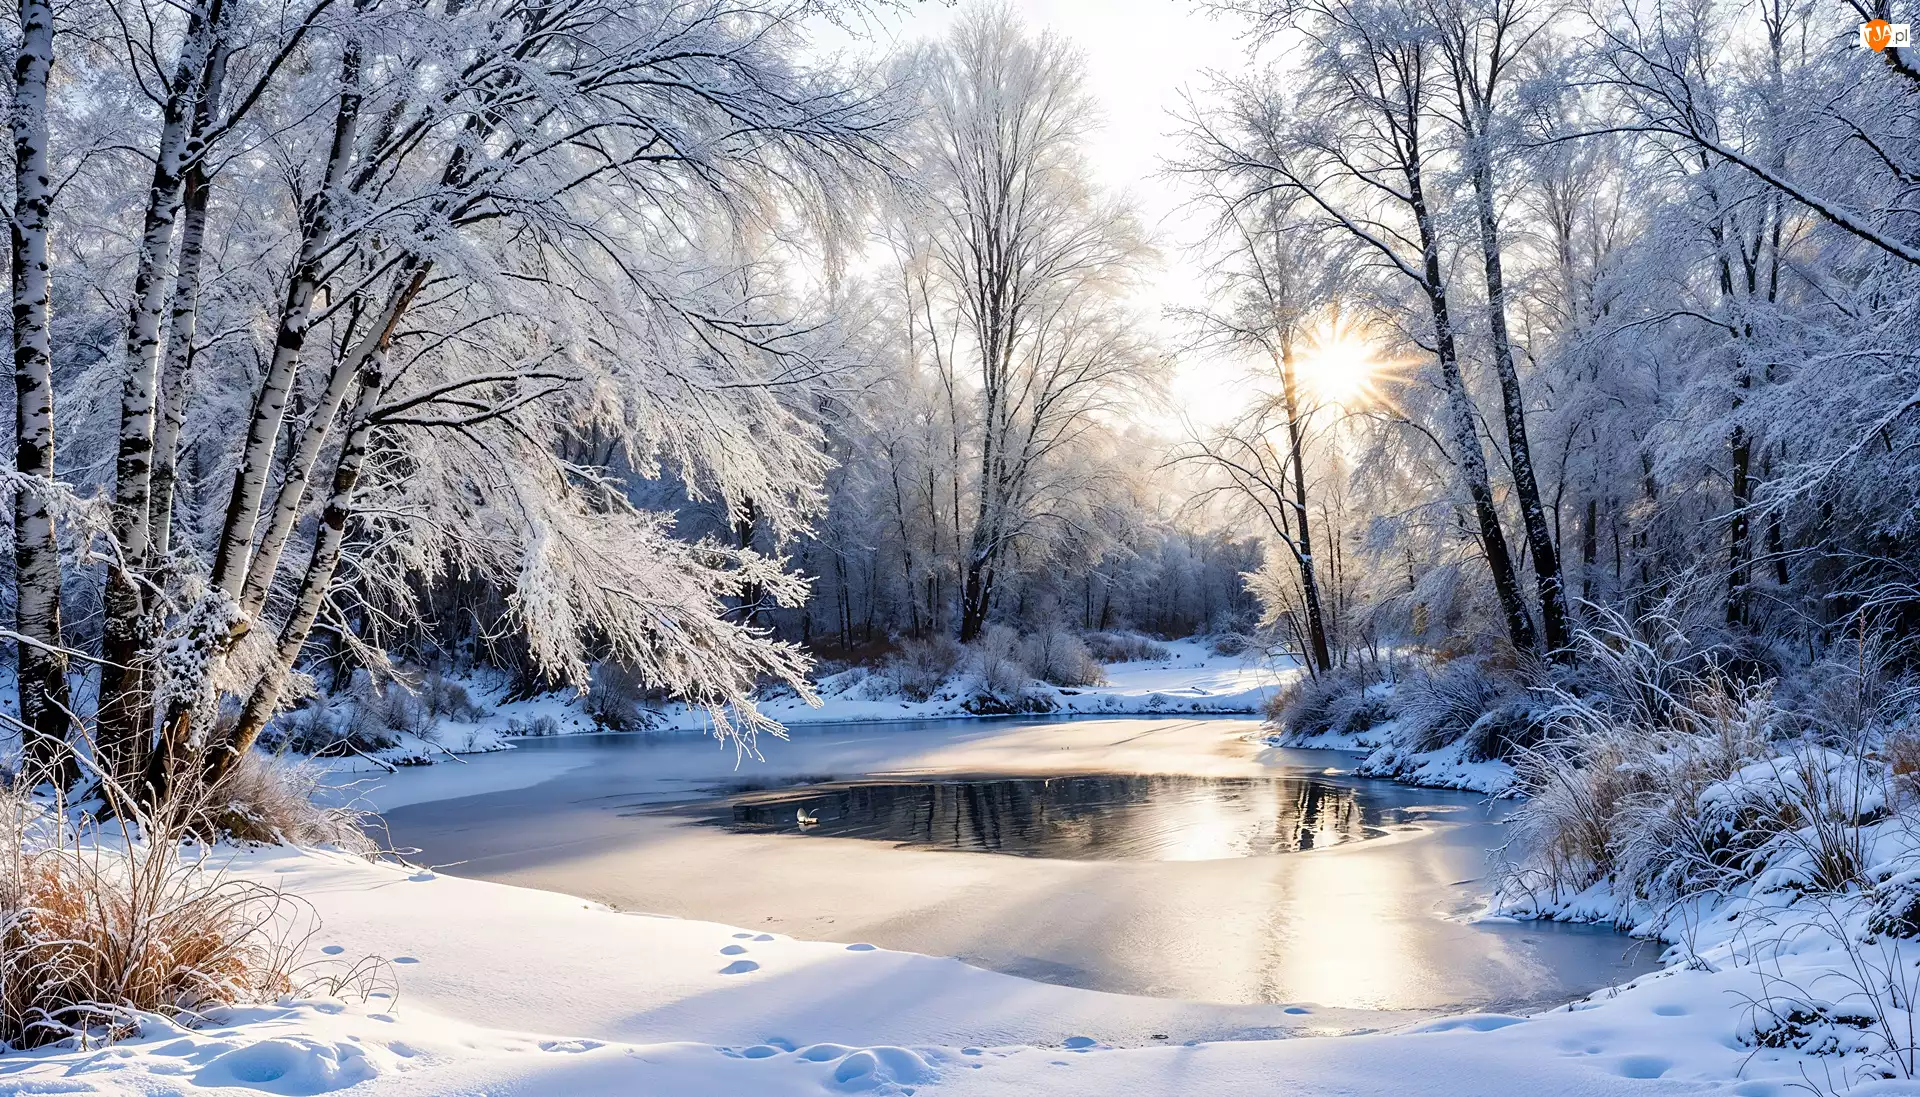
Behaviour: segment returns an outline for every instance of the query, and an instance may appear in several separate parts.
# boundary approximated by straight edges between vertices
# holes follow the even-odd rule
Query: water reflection
[[[1210,778],[1190,776],[1097,775],[1044,778],[1003,778],[820,785],[738,795],[709,820],[739,831],[791,831],[819,837],[869,838],[926,847],[1076,860],[1198,861],[1297,852],[1368,839],[1419,817],[1418,810],[1370,803],[1352,787],[1309,776],[1265,778]]]

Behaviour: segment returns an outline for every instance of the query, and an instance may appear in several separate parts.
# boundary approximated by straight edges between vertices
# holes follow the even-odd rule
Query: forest
[[[1861,967],[1861,948],[1920,935],[1912,842],[1920,731],[1920,59],[1891,0],[1184,0],[1153,16],[1218,41],[1152,117],[1111,111],[1095,10],[965,0],[19,0],[7,24],[13,384],[10,551],[0,555],[0,753],[15,857],[0,875],[0,1046],[29,1049],[205,1002],[267,1001],[302,986],[250,936],[278,916],[262,892],[205,912],[221,955],[133,973],[50,946],[37,850],[101,887],[100,848],[193,892],[181,849],[227,842],[368,847],[369,819],[324,791],[331,765],[362,759],[386,773],[563,731],[708,731],[737,760],[761,757],[808,719],[1255,713],[1278,749],[1364,751],[1356,773],[1517,799],[1485,889],[1501,916],[1608,922],[1674,942],[1720,903],[1788,890],[1856,902],[1819,930],[1853,961],[1852,991],[1740,992],[1765,1005],[1747,1046],[1818,1057],[1817,1093],[1920,1073],[1901,964]],[[1165,150],[1146,177],[1115,180],[1114,140]]]

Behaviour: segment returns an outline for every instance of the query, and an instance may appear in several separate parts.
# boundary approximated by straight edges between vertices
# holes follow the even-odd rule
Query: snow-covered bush
[[[630,731],[646,727],[646,703],[649,697],[649,686],[640,676],[616,663],[602,662],[595,665],[584,701],[584,708],[597,726],[614,731]]]
[[[1403,740],[1416,751],[1432,751],[1473,736],[1472,751],[1477,758],[1504,757],[1507,738],[1539,738],[1526,729],[1534,722],[1523,691],[1511,677],[1492,670],[1481,659],[1461,658],[1403,680],[1396,688]]]
[[[1022,646],[1022,662],[1031,675],[1056,686],[1068,687],[1096,685],[1105,680],[1101,667],[1080,637],[1064,629],[1052,628],[1037,632],[1027,637]]]
[[[292,991],[299,948],[285,935],[300,922],[292,899],[273,888],[227,876],[184,852],[186,837],[196,825],[201,806],[173,801],[147,812],[125,807],[134,817],[107,831],[89,823],[77,834],[63,814],[45,809],[17,787],[0,793],[0,995],[0,1048],[29,1048],[74,1038],[110,1038],[137,1027],[137,1013],[193,1014],[217,1004],[270,1000]]]
[[[907,640],[885,661],[880,672],[895,685],[902,696],[914,701],[926,701],[955,673],[966,655],[965,649],[953,638],[944,634],[937,634],[924,640]]]
[[[1090,655],[1100,663],[1105,664],[1145,661],[1163,661],[1170,658],[1170,652],[1164,646],[1141,634],[1132,632],[1095,631],[1084,634],[1082,638]]]
[[[423,700],[416,694],[398,683],[371,684],[361,679],[352,693],[353,704],[344,725],[341,741],[330,750],[321,750],[314,753],[344,753],[347,746],[362,752],[397,746],[403,734],[429,738],[435,722]]]
[[[1581,693],[1560,690],[1548,740],[1519,754],[1518,781],[1531,798],[1514,815],[1509,865],[1499,886],[1509,902],[1547,906],[1600,882],[1608,885],[1621,918],[1652,913],[1657,919],[1683,900],[1747,886],[1833,894],[1867,884],[1871,858],[1865,828],[1888,810],[1889,767],[1865,748],[1872,739],[1857,728],[1871,710],[1854,705],[1828,705],[1825,725],[1780,705],[1773,682],[1736,678],[1722,671],[1710,652],[1689,657],[1663,628],[1591,634],[1584,639]],[[1884,874],[1875,909],[1887,932],[1912,918],[1901,883]],[[1794,694],[1804,699],[1823,687],[1802,688]]]
[[[439,668],[428,670],[422,677],[417,691],[428,716],[433,721],[449,720],[470,722],[484,718],[488,711],[474,701],[463,684],[446,676]]]
[[[1317,676],[1301,675],[1269,697],[1265,711],[1269,720],[1288,733],[1303,736],[1364,731],[1394,718],[1399,713],[1393,695],[1380,681],[1377,664],[1357,662]]]
[[[511,736],[526,737],[546,737],[560,734],[560,725],[556,718],[548,714],[542,714],[530,719],[518,716],[509,717],[507,724],[507,734]]]
[[[1016,696],[1025,690],[1032,676],[1024,660],[1023,643],[1015,629],[1000,625],[988,625],[974,643],[969,656],[969,668],[983,691],[1001,698]]]
[[[277,716],[263,733],[259,741],[261,747],[277,752],[285,751],[315,756],[339,752],[340,729],[339,716],[329,695],[321,693],[307,699],[298,706]]]
[[[1777,714],[1766,691],[1715,677],[1695,680],[1663,706],[1668,719],[1650,724],[1633,718],[1644,711],[1610,708],[1610,699],[1561,699],[1547,743],[1522,751],[1516,759],[1517,781],[1529,798],[1514,815],[1508,852],[1517,858],[1504,871],[1500,889],[1507,895],[1567,896],[1609,879],[1617,901],[1661,904],[1747,878],[1759,868],[1751,857],[1770,835],[1756,828],[1758,804],[1725,785],[1749,764],[1770,754],[1769,731]]]
[[[1881,756],[1888,767],[1897,792],[1910,799],[1920,793],[1920,732],[1909,730],[1901,730],[1885,735],[1880,750]]]
[[[1209,650],[1214,654],[1229,657],[1241,656],[1253,650],[1258,646],[1255,640],[1243,632],[1235,631],[1222,631],[1209,636],[1207,640]]]

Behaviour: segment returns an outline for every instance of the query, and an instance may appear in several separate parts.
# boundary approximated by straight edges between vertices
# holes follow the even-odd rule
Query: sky
[[[1162,318],[1167,307],[1200,303],[1204,290],[1198,264],[1189,249],[1203,231],[1202,219],[1187,207],[1187,195],[1175,181],[1162,177],[1163,164],[1181,154],[1176,113],[1183,110],[1187,93],[1204,96],[1212,70],[1234,71],[1247,64],[1237,22],[1213,18],[1194,0],[1011,0],[1010,6],[1033,29],[1049,28],[1074,43],[1085,58],[1087,89],[1100,105],[1104,121],[1086,151],[1101,184],[1130,195],[1161,247],[1162,269],[1149,278],[1135,306],[1159,328],[1170,348],[1177,348],[1185,337],[1179,326]],[[1178,432],[1185,415],[1201,426],[1214,422],[1237,404],[1222,397],[1242,380],[1244,366],[1182,352],[1170,385],[1170,408],[1144,417],[1159,427]],[[882,51],[942,35],[956,19],[962,7],[942,0],[917,0],[900,14],[872,19],[857,29],[865,41],[844,40],[847,46]]]

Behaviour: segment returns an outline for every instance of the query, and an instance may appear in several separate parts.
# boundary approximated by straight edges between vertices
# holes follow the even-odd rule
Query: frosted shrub
[[[1449,662],[1431,673],[1418,674],[1402,682],[1396,691],[1405,740],[1414,750],[1427,751],[1450,745],[1474,733],[1481,757],[1496,757],[1499,726],[1482,726],[1483,718],[1498,712],[1497,725],[1526,724],[1528,717],[1512,710],[1525,707],[1524,694],[1515,682],[1489,670],[1478,659],[1464,658]]]
[[[926,701],[953,675],[965,656],[965,650],[951,637],[941,634],[925,640],[908,640],[885,661],[881,673],[895,684],[903,696],[914,701]]]
[[[229,877],[182,852],[198,807],[177,802],[165,804],[112,830],[74,834],[61,814],[45,811],[17,788],[0,792],[0,997],[0,1047],[29,1048],[70,1039],[109,1038],[137,1027],[137,1012],[190,1016],[218,1004],[269,1000],[292,991],[298,943],[285,935],[302,913],[288,897],[270,888]]]
[[[646,704],[650,692],[644,681],[631,670],[610,662],[595,664],[584,703],[585,710],[597,725],[613,731],[637,730],[646,726]]]
[[[1241,632],[1231,631],[1214,633],[1208,639],[1208,648],[1213,654],[1228,657],[1242,656],[1258,648],[1254,639]]]
[[[1022,646],[1022,662],[1033,675],[1056,686],[1069,687],[1096,685],[1104,681],[1103,672],[1080,637],[1066,630],[1055,628],[1035,633],[1027,638]]]
[[[1392,697],[1372,688],[1378,681],[1377,668],[1372,664],[1355,664],[1316,676],[1300,675],[1267,701],[1266,716],[1284,731],[1301,735],[1364,731],[1394,718],[1398,712]]]
[[[1023,644],[1017,632],[1005,626],[989,624],[974,643],[970,658],[970,668],[984,691],[997,697],[1006,698],[1017,696],[1023,692],[1032,676],[1023,659]]]
[[[484,718],[488,712],[473,700],[463,684],[445,676],[439,669],[432,669],[423,676],[417,690],[428,717],[434,721],[448,720],[471,722]]]
[[[372,815],[350,807],[321,805],[315,801],[328,791],[323,784],[323,771],[308,761],[270,757],[254,750],[246,755],[209,790],[201,813],[216,832],[240,840],[271,844],[286,843],[302,846],[332,846],[369,856],[377,851],[366,830]]]
[[[1920,732],[1902,729],[1886,735],[1881,746],[1881,756],[1887,766],[1897,795],[1913,798],[1920,793]]]
[[[507,732],[509,736],[524,737],[544,737],[557,735],[561,733],[559,722],[552,715],[542,714],[530,720],[519,716],[509,717],[507,724]]]
[[[1890,747],[1896,738],[1914,742],[1920,728],[1914,726],[1914,713],[1920,709],[1920,683],[1911,670],[1913,649],[1890,640],[1890,632],[1872,626],[1863,634],[1848,635],[1824,658],[1783,682],[1778,692],[1782,707],[1791,712],[1802,727],[1824,737],[1852,739],[1865,734],[1886,733]]]
[[[1663,904],[1752,878],[1764,863],[1769,843],[1795,822],[1738,776],[1771,753],[1769,739],[1780,716],[1767,687],[1733,682],[1717,675],[1669,674],[1665,663],[1646,663],[1630,652],[1615,651],[1612,672],[1631,675],[1633,668],[1657,670],[1657,680],[1641,679],[1625,692],[1560,697],[1546,742],[1519,752],[1515,762],[1519,785],[1530,796],[1514,816],[1500,888],[1506,898],[1550,902],[1609,879],[1623,916],[1630,901]]]
[[[335,708],[326,694],[319,694],[277,717],[261,737],[260,744],[276,751],[289,751],[311,755],[323,754],[335,746],[341,737]]]
[[[363,683],[357,690],[351,715],[346,722],[341,742],[332,750],[318,751],[314,753],[346,753],[348,749],[364,752],[396,746],[402,733],[425,737],[435,723],[420,697],[397,683],[375,685]]]
[[[1091,657],[1103,664],[1145,661],[1163,661],[1171,657],[1168,648],[1136,632],[1088,632],[1082,638]]]

